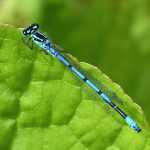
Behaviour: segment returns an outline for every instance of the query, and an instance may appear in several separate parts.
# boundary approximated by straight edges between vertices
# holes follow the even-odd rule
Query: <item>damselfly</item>
[[[121,103],[121,102],[116,94],[107,89],[101,82],[96,82],[98,81],[94,78],[88,75],[86,71],[74,62],[72,61],[64,55],[62,51],[60,50],[53,44],[49,38],[42,33],[38,31],[39,27],[39,25],[35,23],[23,30],[23,35],[26,36],[30,36],[30,37],[27,42],[24,41],[25,44],[32,49],[33,47],[33,43],[35,43],[41,47],[46,54],[48,53],[55,57],[57,59],[62,63],[69,69],[70,69],[72,73],[82,80],[91,88],[108,104],[122,117],[129,126],[137,132],[140,132],[141,130],[139,126],[124,112],[113,102],[113,99]],[[31,45],[29,44],[31,41]]]

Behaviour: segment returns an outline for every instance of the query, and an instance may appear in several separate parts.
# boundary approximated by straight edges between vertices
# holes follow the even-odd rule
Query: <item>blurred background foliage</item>
[[[19,27],[24,27],[35,22],[39,23],[42,31],[51,36],[52,40],[68,52],[75,56],[81,61],[87,62],[99,68],[115,82],[119,84],[132,99],[142,107],[149,121],[150,121],[150,101],[149,97],[150,91],[150,0],[76,0],[0,0],[0,23],[7,23]]]

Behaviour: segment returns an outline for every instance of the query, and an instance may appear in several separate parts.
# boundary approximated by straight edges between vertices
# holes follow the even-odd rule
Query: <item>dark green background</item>
[[[141,106],[149,121],[150,119],[150,115],[149,111],[150,105],[150,54],[150,2],[147,0],[75,0],[0,0],[0,22],[11,24],[17,27],[23,27],[27,26],[31,23],[36,22],[40,24],[42,32],[43,31],[52,38],[53,42],[57,44],[80,60],[94,65],[99,68],[115,82],[119,84],[132,99]]]

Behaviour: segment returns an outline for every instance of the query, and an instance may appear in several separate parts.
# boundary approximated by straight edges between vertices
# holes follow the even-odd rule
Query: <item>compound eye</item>
[[[23,31],[23,34],[26,35],[27,35],[26,31]]]
[[[27,33],[30,34],[30,30],[27,30]]]
[[[36,25],[32,28],[34,29],[38,29],[38,26]]]
[[[32,25],[32,29],[34,30],[38,30],[39,26],[39,25],[35,23],[33,24]]]

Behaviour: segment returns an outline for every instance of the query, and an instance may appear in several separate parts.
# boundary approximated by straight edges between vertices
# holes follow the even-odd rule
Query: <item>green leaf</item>
[[[136,133],[129,127],[119,115],[114,112],[114,115],[110,115],[109,113],[104,111],[103,107],[94,101],[95,97],[90,96],[91,91],[87,89],[88,91],[83,90],[82,85],[74,75],[57,60],[51,56],[47,56],[39,50],[38,46],[34,45],[34,50],[31,50],[23,44],[21,34],[22,30],[6,25],[1,24],[0,27],[0,150],[61,150],[99,150],[103,149],[112,150],[118,149],[125,150],[146,150],[150,149],[150,140],[148,124],[141,109],[132,101],[130,97],[126,95],[120,87],[114,83],[98,69],[88,64],[79,62],[78,60],[72,57],[77,63],[90,72],[98,79],[110,89],[123,99],[124,104],[121,108],[128,114],[139,124],[142,129],[142,132]]]
[[[52,37],[52,39],[64,48],[69,50],[70,53],[74,55],[79,59],[92,64],[100,68],[112,78],[116,82],[120,84],[124,89],[142,108],[150,124],[150,115],[149,111],[150,105],[149,97],[150,81],[150,72],[149,68],[150,64],[150,48],[149,44],[150,38],[150,24],[149,17],[150,19],[149,8],[149,1],[145,0],[138,2],[134,0],[126,1],[110,1],[112,0],[107,1],[93,0],[95,1],[83,0],[64,1],[60,0],[32,0],[32,4],[29,0],[0,0],[0,22],[11,24],[18,27],[22,26],[23,27],[31,23],[38,22],[42,30]]]

